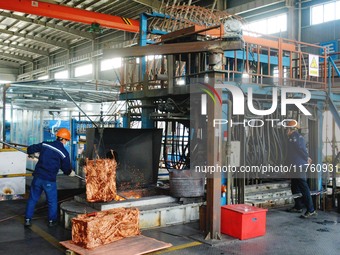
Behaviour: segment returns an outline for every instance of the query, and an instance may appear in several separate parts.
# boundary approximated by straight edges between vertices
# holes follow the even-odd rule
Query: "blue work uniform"
[[[307,166],[308,162],[308,154],[305,141],[303,137],[299,132],[295,131],[288,138],[288,144],[287,159],[289,164],[294,165],[295,165],[297,170],[299,170],[298,173],[302,172],[301,173],[300,177],[304,177],[306,176],[305,171],[300,171],[300,165],[302,168]]]
[[[307,177],[306,170],[308,166],[308,154],[305,141],[302,135],[298,131],[294,131],[288,138],[288,144],[287,161],[288,165],[295,166],[296,173],[292,173],[291,186],[291,190],[293,194],[301,193],[303,198],[295,198],[295,203],[294,208],[298,209],[302,209],[304,203],[306,207],[308,212],[313,212],[314,210],[313,202],[311,196],[309,187],[307,181]]]
[[[42,191],[44,191],[46,195],[48,206],[48,221],[57,221],[57,190],[56,179],[59,169],[61,169],[65,175],[69,175],[72,171],[69,154],[62,142],[57,140],[53,142],[44,142],[32,145],[27,148],[27,153],[32,154],[39,152],[39,159],[35,167],[33,174],[34,177],[31,184],[29,197],[26,208],[26,214],[25,212],[26,219],[32,219],[35,207],[41,195]]]

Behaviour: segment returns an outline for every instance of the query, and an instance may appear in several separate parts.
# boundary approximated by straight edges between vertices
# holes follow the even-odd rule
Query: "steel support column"
[[[122,117],[123,121],[122,119],[123,124],[123,128],[130,128],[130,121],[129,116],[127,113],[123,115]]]
[[[141,114],[142,128],[154,128],[154,121],[150,118],[150,114],[154,111],[154,109],[152,105],[152,101],[150,100],[142,100],[142,112]]]
[[[171,95],[174,93],[174,60],[174,56],[172,55],[168,55],[167,58],[167,66],[168,84],[168,94]]]
[[[319,164],[321,165],[323,161],[323,154],[322,150],[323,144],[323,120],[323,115],[325,104],[325,102],[323,101],[318,101],[317,106],[317,114],[318,126],[317,130],[318,134],[316,154],[317,156],[317,162],[314,163]],[[317,188],[318,190],[322,190],[322,172],[319,172],[318,175],[318,183]]]
[[[226,152],[222,154],[222,165],[226,166],[230,165],[230,156],[231,150],[230,152],[231,144],[231,130],[230,125],[232,106],[232,102],[229,98],[228,94],[222,92],[222,119],[224,119],[228,120],[228,125],[223,125],[221,132],[222,132],[222,147],[225,151]],[[221,185],[222,185],[227,188],[226,189],[222,197],[222,193],[221,195],[221,205],[231,204],[231,192],[228,192],[228,188],[229,189],[231,185],[228,183],[230,183],[232,178],[231,173],[227,172],[229,173],[221,173]],[[221,188],[221,194],[222,192],[222,186]],[[224,187],[223,190],[224,192]]]
[[[287,18],[288,26],[287,24],[288,32],[288,39],[293,40],[297,40],[296,32],[297,28],[296,24],[300,23],[299,22],[297,19],[295,4],[295,1],[286,1],[286,5],[288,10],[287,14]]]
[[[146,46],[147,44],[147,15],[143,14],[141,14],[140,17],[140,31],[139,46]],[[147,76],[146,71],[146,60],[147,62],[146,56],[145,56],[141,58],[141,80],[144,80],[144,76]]]
[[[221,207],[220,203],[221,193],[221,172],[216,171],[211,173],[207,173],[207,201],[206,224],[206,232],[207,233],[206,239],[220,239],[221,237],[220,228],[221,230]],[[212,100],[208,100],[208,106],[207,113],[208,111],[207,134],[207,147],[208,156],[207,154],[208,163],[207,161],[208,166],[213,166],[222,165],[222,143],[223,139],[222,135],[222,131],[219,126],[213,127],[213,123],[214,119],[221,119],[222,115],[222,105],[218,103],[215,104]],[[212,72],[209,78],[210,85],[216,81],[224,80],[223,79],[220,74]],[[221,95],[221,89],[216,89],[219,94]]]

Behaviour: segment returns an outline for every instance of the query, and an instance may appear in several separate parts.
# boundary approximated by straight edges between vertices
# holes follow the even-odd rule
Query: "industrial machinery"
[[[294,119],[301,123],[303,133],[307,138],[310,156],[316,164],[322,164],[322,151],[317,149],[322,146],[322,114],[328,105],[338,126],[340,122],[338,107],[340,96],[332,92],[331,71],[340,76],[337,67],[327,55],[323,47],[281,38],[271,37],[253,33],[249,35],[242,27],[242,18],[222,12],[215,12],[201,7],[173,5],[165,7],[162,13],[151,12],[140,15],[139,25],[131,22],[130,30],[139,31],[139,46],[115,49],[107,49],[102,52],[105,58],[122,58],[121,71],[114,76],[119,82],[119,99],[126,102],[128,110],[124,113],[122,124],[125,129],[113,130],[97,128],[87,133],[87,157],[93,157],[96,144],[107,144],[102,148],[98,147],[98,155],[103,156],[110,147],[117,147],[118,158],[126,163],[126,149],[130,148],[135,154],[151,151],[154,158],[146,157],[150,169],[142,175],[154,183],[156,178],[154,160],[158,160],[159,147],[161,142],[160,162],[159,166],[169,172],[171,178],[195,179],[198,186],[192,186],[193,190],[203,188],[206,204],[207,231],[209,238],[218,238],[220,225],[220,204],[247,203],[270,206],[275,204],[254,193],[259,189],[288,188],[282,173],[263,171],[263,166],[280,167],[285,163],[285,141],[284,126],[287,121]],[[86,210],[102,210],[118,206],[142,206],[142,220],[146,228],[198,219],[198,208],[203,201],[195,201],[190,206],[178,204],[180,195],[172,196],[136,199],[105,204],[95,204]],[[155,129],[157,140],[148,150],[138,144],[150,143],[150,137],[143,139],[133,133],[144,132],[131,130],[134,126],[146,131]],[[321,172],[310,172],[312,190],[319,195],[323,188]],[[128,182],[133,184],[130,188],[135,188],[138,176],[131,176],[131,167],[122,167],[120,183]],[[65,225],[69,225],[69,216],[78,212],[72,204],[63,204]],[[204,178],[184,174],[188,171],[203,173]],[[284,203],[293,197],[281,193]],[[139,158],[135,163],[146,168]],[[85,202],[82,197],[78,197],[77,202]],[[170,204],[166,209],[160,204]],[[315,202],[321,202],[318,195]],[[165,130],[161,136],[159,129]]]
[[[339,101],[339,96],[331,93],[327,93],[327,88],[332,89],[327,70],[335,69],[325,54],[311,54],[317,52],[323,52],[322,47],[280,38],[268,37],[262,35],[250,36],[240,29],[240,23],[236,19],[222,23],[212,23],[202,28],[199,23],[190,24],[177,16],[177,20],[172,22],[167,19],[168,26],[183,25],[180,29],[161,36],[156,45],[142,46],[123,49],[112,49],[104,51],[107,58],[122,57],[124,65],[122,69],[120,98],[128,101],[130,107],[124,123],[126,128],[136,121],[141,121],[142,128],[161,127],[165,130],[163,148],[163,166],[170,169],[182,169],[201,170],[200,166],[211,166],[206,172],[207,202],[208,231],[213,239],[220,226],[213,219],[219,218],[220,203],[248,203],[264,206],[275,206],[275,198],[266,199],[246,193],[252,185],[269,190],[274,187],[290,189],[286,182],[288,177],[276,172],[258,171],[240,171],[241,168],[259,168],[270,165],[276,167],[285,165],[285,138],[284,126],[286,121],[294,119],[302,123],[302,132],[307,138],[310,155],[316,164],[322,164],[321,144],[322,124],[322,114],[328,101]],[[311,172],[311,188],[317,196],[316,203],[320,202],[320,190],[322,192],[321,173]],[[309,58],[318,60],[317,76],[310,72],[311,67],[306,64]],[[292,201],[292,196],[288,194],[279,194],[278,204]],[[219,166],[231,167],[237,174],[227,170],[225,174],[220,171],[211,171]],[[339,112],[335,110],[334,118],[339,120]],[[163,24],[155,22],[151,24]],[[271,187],[268,183],[274,183]]]
[[[158,174],[158,166],[159,162],[162,131],[161,129],[136,129],[114,128],[107,128],[100,130],[93,128],[89,128],[86,133],[86,158],[89,159],[104,158],[111,157],[111,149],[118,164],[116,182],[117,188],[122,190],[127,189],[155,187],[157,182]]]

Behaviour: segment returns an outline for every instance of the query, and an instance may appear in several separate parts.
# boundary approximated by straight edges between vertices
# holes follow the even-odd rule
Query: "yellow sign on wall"
[[[319,57],[320,56],[316,55],[309,54],[309,76],[314,76],[319,77]]]

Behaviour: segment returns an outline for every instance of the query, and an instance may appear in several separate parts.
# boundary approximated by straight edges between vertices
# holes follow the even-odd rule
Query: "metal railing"
[[[245,44],[243,49],[224,52],[225,61],[221,71],[225,73],[225,80],[248,84],[257,84],[279,86],[296,86],[324,90],[327,88],[328,78],[327,56],[324,47],[316,45],[270,36],[263,35],[252,33],[252,36],[244,35],[243,38]],[[138,58],[126,58],[123,66],[121,70],[122,80],[121,93],[166,88],[171,79],[174,86],[180,86],[188,83],[191,77],[197,77],[203,73],[211,71],[209,64],[209,51],[205,52],[179,54],[171,55],[172,61],[169,61],[169,55],[165,56],[150,56]]]

